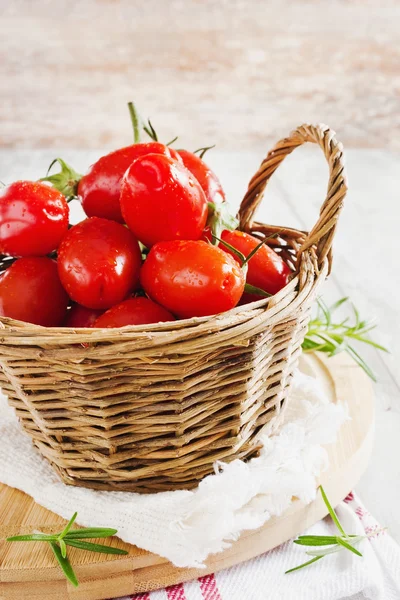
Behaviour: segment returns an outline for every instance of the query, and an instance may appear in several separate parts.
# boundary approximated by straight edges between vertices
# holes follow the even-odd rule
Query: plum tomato
[[[184,318],[217,314],[231,309],[236,306],[244,290],[245,278],[243,271],[236,261],[230,256],[219,248],[202,241],[178,241],[159,242],[152,247],[141,270],[141,284],[148,295],[155,301],[179,317]]]
[[[90,168],[87,174],[82,177],[78,186],[78,194],[81,198],[83,208],[88,217],[95,216],[110,219],[121,223],[125,222],[121,214],[120,203],[121,180],[128,167],[139,157],[148,154],[161,154],[170,157],[176,158],[176,151],[159,142],[137,143],[117,150],[102,157],[94,164]]]
[[[61,325],[65,317],[69,299],[59,279],[56,262],[48,257],[23,257],[15,261],[0,277],[0,315],[35,324],[49,327]]]
[[[171,158],[178,161],[179,163],[183,163],[183,161],[178,151],[168,146],[168,148]]]
[[[93,327],[104,328],[122,327],[128,325],[138,325],[170,321],[174,321],[175,317],[171,313],[161,306],[149,299],[144,297],[130,298],[106,311],[103,315],[98,318],[93,325]]]
[[[75,303],[72,307],[68,310],[66,318],[63,324],[64,327],[77,328],[90,328],[96,320],[105,312],[101,310],[91,309]]]
[[[265,243],[248,262],[247,281],[250,285],[257,287],[271,294],[275,294],[287,284],[291,270],[281,257],[268,246]],[[225,230],[222,234],[221,240],[226,242],[238,250],[246,257],[249,255],[252,250],[260,244],[260,240],[247,233],[236,230],[232,231]],[[261,299],[261,296],[246,293],[244,300],[249,302]],[[230,249],[219,243],[219,247],[232,256],[240,263],[240,259]]]
[[[0,253],[16,257],[31,256],[43,256],[57,249],[68,228],[69,208],[65,198],[59,191],[45,183],[30,181],[18,181],[0,189]]]
[[[71,228],[61,243],[58,253],[58,268],[61,281],[69,296],[76,302],[88,308],[97,309],[106,309],[124,300],[137,284],[141,262],[141,254],[138,242],[130,231],[124,226],[116,222],[96,217],[91,217]]]
[[[145,246],[150,247],[157,242],[180,239],[185,240],[195,240],[199,239],[206,223],[208,210],[206,197],[199,183],[189,171],[181,164],[165,155],[155,154],[149,154],[135,160],[124,175],[121,188],[121,210],[127,225],[135,235]]]
[[[208,202],[212,202],[217,203],[225,201],[225,194],[221,184],[217,176],[205,162],[197,155],[186,150],[179,150],[178,153],[181,157],[184,165],[195,177],[200,184],[206,196]]]

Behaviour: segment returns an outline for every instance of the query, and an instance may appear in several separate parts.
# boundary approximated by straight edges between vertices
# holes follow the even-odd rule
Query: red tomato
[[[200,238],[206,222],[208,209],[205,195],[200,185],[194,177],[183,165],[172,159],[162,155],[150,154],[136,160],[128,169],[122,181],[121,194],[121,209],[126,222],[135,235],[145,246],[149,247],[158,242],[179,239],[190,239],[195,240]]]
[[[15,261],[0,277],[0,315],[35,324],[49,327],[61,325],[65,317],[69,299],[60,282],[55,261],[46,257],[25,257]]]
[[[213,236],[211,230],[211,229],[208,225],[203,231],[200,239],[206,242],[211,244],[213,240]]]
[[[182,163],[183,162],[181,157],[179,153],[179,151],[175,150],[175,149],[168,146],[169,151],[171,158],[172,158],[180,163]]]
[[[15,256],[43,256],[55,250],[68,229],[69,208],[65,198],[59,191],[45,183],[29,181],[18,181],[0,190],[0,253]]]
[[[122,223],[124,222],[121,212],[120,203],[121,180],[125,172],[135,159],[141,156],[151,153],[164,155],[175,158],[176,152],[163,144],[158,142],[151,142],[147,143],[140,143],[119,149],[100,158],[95,164],[91,166],[88,173],[81,178],[78,187],[78,194],[81,198],[84,211],[89,216],[102,217]]]
[[[135,297],[127,300],[111,308],[96,320],[93,326],[99,328],[106,327],[110,328],[115,327],[122,327],[128,325],[138,325],[170,321],[174,321],[175,317],[168,311],[148,298],[140,297]]]
[[[184,165],[195,177],[197,179],[206,195],[207,201],[217,203],[225,201],[225,194],[218,178],[208,165],[197,155],[186,150],[179,150],[178,153],[181,157]]]
[[[271,294],[275,294],[288,283],[288,278],[291,272],[288,266],[278,254],[264,243],[248,263],[247,282],[252,285],[261,289]],[[233,231],[224,230],[221,239],[240,251],[246,258],[260,242],[260,240],[249,234],[237,230]],[[245,301],[249,302],[261,299],[261,296],[246,293],[244,299]],[[240,263],[240,259],[232,251],[220,244],[219,246],[226,252],[231,255]]]
[[[151,298],[181,318],[186,318],[216,314],[229,310],[237,304],[243,292],[245,282],[245,278],[242,270],[234,259],[217,247],[208,244],[202,241],[170,241],[156,244],[149,253],[141,271],[141,282],[144,289]]]
[[[61,282],[72,299],[76,302],[88,308],[99,309],[106,309],[124,300],[137,284],[141,262],[141,254],[138,243],[131,232],[125,227],[113,221],[92,217],[72,227],[64,238],[60,246],[58,254],[58,265]]]
[[[103,314],[103,310],[98,310],[87,308],[78,304],[74,304],[71,308],[67,313],[67,315],[63,325],[64,327],[79,328],[90,328],[96,320]]]

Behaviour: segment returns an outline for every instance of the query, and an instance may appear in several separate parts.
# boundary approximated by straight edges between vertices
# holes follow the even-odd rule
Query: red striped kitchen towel
[[[331,555],[306,568],[291,574],[285,575],[285,570],[306,561],[305,548],[289,542],[252,560],[215,574],[208,575],[187,583],[175,585],[161,590],[129,596],[120,600],[346,600],[400,600],[400,548],[365,508],[355,494],[351,493],[337,508],[338,515],[347,532],[357,534],[368,534],[370,537],[360,543],[359,548],[363,555],[362,559],[347,551]],[[327,518],[310,528],[309,533],[321,535],[333,535],[335,530],[331,520]]]

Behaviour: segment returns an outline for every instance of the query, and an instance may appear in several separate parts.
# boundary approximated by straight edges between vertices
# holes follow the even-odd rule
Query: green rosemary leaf
[[[301,535],[293,542],[299,545],[312,546],[317,546],[332,545],[337,544],[337,536],[311,535]],[[346,536],[346,540],[350,540],[352,543],[356,543],[366,536],[352,535]]]
[[[79,586],[77,578],[73,569],[67,557],[63,557],[59,546],[54,542],[50,542],[50,545],[57,560],[67,579],[76,587]]]
[[[68,539],[83,539],[88,538],[86,539],[97,538],[105,538],[113,536],[117,533],[117,529],[105,528],[84,528],[80,529],[69,531],[65,537]]]
[[[12,536],[7,538],[6,541],[10,542],[21,541],[46,541],[46,542],[58,540],[56,535],[48,535],[39,533],[37,534],[30,534],[26,535]]]
[[[330,515],[336,526],[340,532],[346,538],[346,534],[336,514],[327,497],[323,487],[321,484],[319,488],[324,502],[328,510]]]
[[[310,321],[307,334],[306,335],[302,347],[305,352],[318,351],[324,352],[331,357],[343,351],[347,352],[352,359],[362,368],[371,379],[377,380],[372,370],[356,350],[349,342],[353,340],[360,343],[364,343],[373,347],[378,350],[387,352],[386,348],[371,339],[368,335],[375,327],[373,321],[362,320],[357,309],[353,305],[353,311],[355,322],[351,323],[348,317],[335,323],[332,318],[332,314],[341,306],[348,301],[347,297],[340,299],[329,308],[322,299],[318,299],[318,307],[316,317]]]
[[[305,338],[305,339],[302,346],[304,352],[307,352],[322,351],[326,344],[322,344],[312,340],[308,338]]]
[[[352,308],[355,316],[356,321],[355,328],[359,328],[360,322],[360,317],[358,309],[356,308],[354,304],[352,304]]]
[[[378,380],[377,379],[374,373],[364,360],[356,351],[352,346],[348,345],[347,352],[354,360],[365,372],[372,380],[376,382]]]
[[[324,301],[320,298],[317,300],[318,304],[318,305],[323,314],[323,315],[325,318],[326,325],[329,326],[331,322],[331,315],[327,306]]]
[[[362,557],[362,554],[353,546],[344,539],[339,537],[337,539],[337,543],[352,552],[358,556]]]
[[[322,556],[317,556],[306,562],[298,566],[285,571],[285,574],[288,574],[299,570],[312,564],[316,562],[322,558]]]
[[[295,544],[309,546],[318,546],[333,545],[337,543],[336,536],[313,536],[299,536],[294,542]]]
[[[67,546],[71,546],[79,549],[108,554],[127,555],[128,551],[108,546],[84,541],[85,539],[98,538],[109,538],[117,533],[117,529],[95,527],[72,530],[71,528],[77,517],[76,511],[63,530],[58,534],[52,535],[48,535],[41,533],[37,533],[26,535],[14,536],[7,538],[7,541],[44,541],[50,544],[54,554],[68,580],[77,587],[78,582],[75,574],[67,556]]]
[[[63,539],[60,539],[58,542],[59,544],[62,557],[65,559],[67,555],[67,550],[66,545]]]
[[[309,561],[285,572],[290,573],[310,565],[324,557],[341,551],[345,548],[358,556],[362,557],[361,552],[354,546],[370,536],[368,535],[347,535],[344,530],[338,518],[336,513],[330,503],[322,486],[319,487],[320,491],[325,504],[328,509],[330,515],[336,526],[342,535],[338,536],[310,535],[303,535],[298,537],[293,543],[304,546],[315,547],[313,549],[306,551],[306,555],[312,557]]]
[[[60,540],[66,536],[70,530],[77,517],[78,512],[75,512],[69,521],[64,529],[57,538]]]
[[[126,555],[129,553],[125,550],[109,546],[87,542],[79,540],[75,540],[66,538],[65,543],[70,546],[84,550],[100,553],[109,554],[122,555]]]
[[[336,544],[328,548],[317,550],[311,550],[306,552],[307,555],[312,556],[324,556],[338,552],[344,547],[348,549],[352,548],[351,551],[356,553],[357,555],[362,556],[351,544],[350,546],[349,540],[354,544],[358,543],[368,536],[362,535],[352,535],[345,538],[339,537],[336,538]]]
[[[345,303],[349,301],[349,297],[343,297],[337,301],[330,307],[330,311],[333,312],[336,310]]]
[[[384,352],[389,353],[389,350],[385,347],[372,340],[371,339],[362,337],[365,333],[367,333],[373,329],[375,327],[371,327],[361,332],[361,334],[362,335],[358,334],[349,333],[349,337],[356,340],[372,346],[373,347],[379,350]]]
[[[343,548],[340,544],[336,544],[333,546],[327,547],[315,550],[312,550],[306,551],[306,555],[315,557],[319,557],[321,558],[328,555],[336,553],[342,550]]]

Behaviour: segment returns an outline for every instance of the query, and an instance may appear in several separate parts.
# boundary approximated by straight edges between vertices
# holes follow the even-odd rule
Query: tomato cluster
[[[137,142],[100,158],[85,175],[79,176],[59,158],[61,172],[38,181],[18,181],[0,189],[0,251],[10,265],[0,276],[0,315],[44,326],[87,327],[115,327],[171,321],[176,319],[214,315],[231,309],[240,303],[249,302],[277,292],[288,283],[290,268],[274,250],[251,235],[235,230],[235,219],[226,217],[225,194],[216,175],[197,154],[172,148],[159,142],[154,140],[147,143]],[[70,227],[68,201],[71,196],[78,197],[88,218]]]

